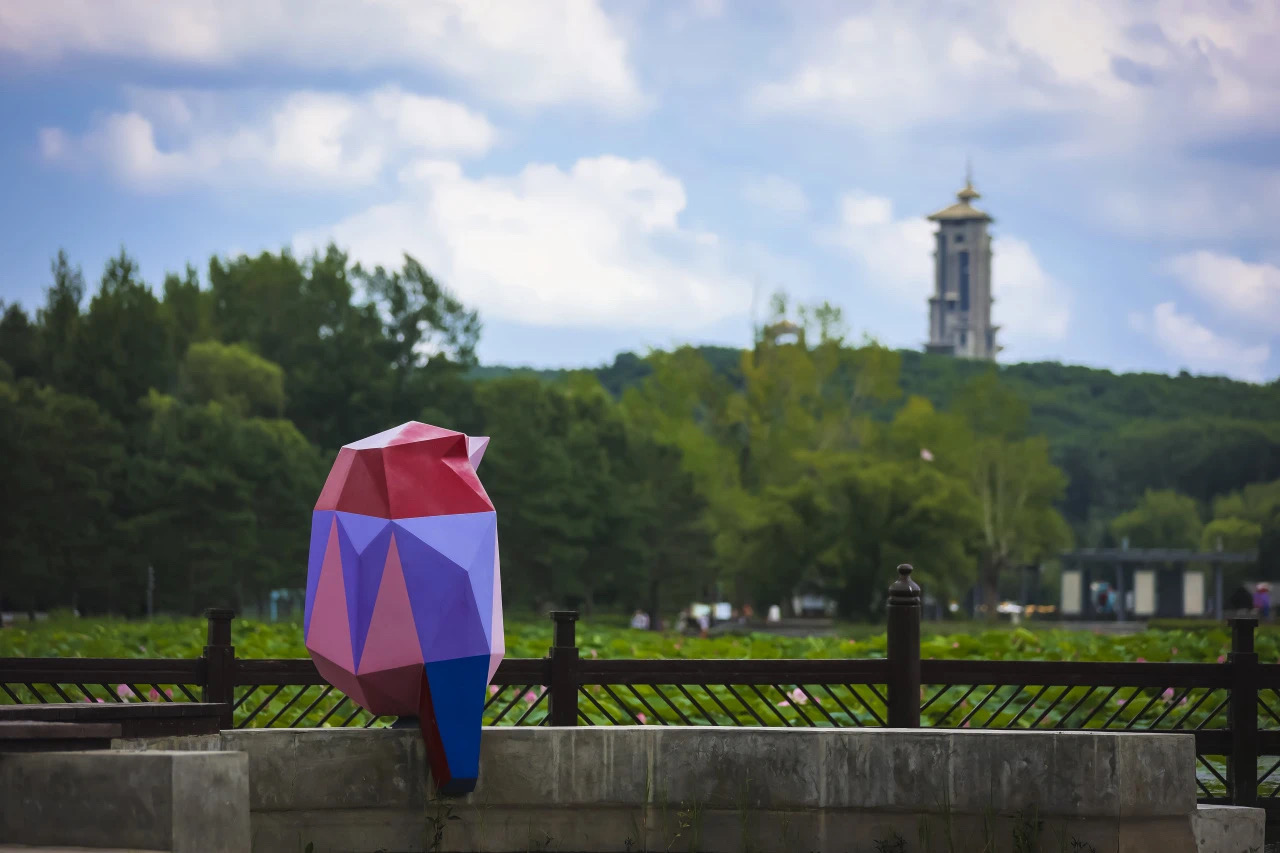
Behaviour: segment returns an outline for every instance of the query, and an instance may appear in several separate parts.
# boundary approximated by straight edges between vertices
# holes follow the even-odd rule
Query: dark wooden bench
[[[167,703],[139,703],[62,703],[11,705],[0,705],[0,723],[100,725],[116,726],[107,740],[109,746],[110,737],[139,738],[215,734],[220,730],[220,717],[228,711],[226,704],[177,702]],[[20,739],[16,735],[4,740],[5,748]],[[101,734],[92,734],[89,739],[101,738]]]

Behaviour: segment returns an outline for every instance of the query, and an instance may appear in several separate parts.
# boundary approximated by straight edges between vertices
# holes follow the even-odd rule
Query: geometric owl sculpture
[[[489,441],[418,422],[411,422],[342,447],[313,511],[304,620],[305,645],[322,677],[372,714],[417,718],[425,741],[432,774],[439,792],[453,795],[474,790],[478,773],[481,726],[487,687],[505,652],[495,510],[475,472]]]

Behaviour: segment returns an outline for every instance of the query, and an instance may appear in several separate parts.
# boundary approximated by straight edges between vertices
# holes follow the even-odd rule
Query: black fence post
[[[921,675],[920,652],[920,630],[922,603],[921,589],[911,578],[913,568],[906,563],[897,567],[899,578],[889,587],[887,627],[887,657],[889,664],[888,703],[888,726],[894,728],[918,728],[920,724]]]
[[[1231,668],[1230,712],[1231,752],[1228,762],[1231,801],[1233,805],[1253,807],[1257,805],[1257,765],[1259,746],[1257,719],[1258,687],[1258,656],[1255,651],[1254,636],[1257,620],[1251,616],[1231,619],[1232,637],[1228,662]]]
[[[578,611],[552,611],[550,615],[554,623],[553,644],[549,651],[550,724],[554,726],[576,726],[578,715],[578,671],[579,652],[576,643],[576,622],[579,617]]]
[[[205,611],[207,622],[207,643],[204,648],[205,676],[202,692],[202,702],[226,704],[226,710],[220,718],[220,729],[233,729],[234,676],[235,662],[234,648],[231,643],[231,623],[235,614],[233,610],[222,608],[210,608]]]

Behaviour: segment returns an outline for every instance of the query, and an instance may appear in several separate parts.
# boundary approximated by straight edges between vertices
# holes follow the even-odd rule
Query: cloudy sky
[[[409,251],[483,315],[483,361],[562,366],[610,360],[617,351],[686,342],[746,343],[754,296],[777,290],[841,305],[853,330],[904,348],[924,343],[931,269],[928,213],[952,202],[970,156],[982,206],[995,216],[994,290],[1006,361],[1056,359],[1123,370],[1190,371],[1266,381],[1280,376],[1280,6],[1272,0],[860,0],[765,3],[754,0],[219,0],[21,0],[0,5],[0,297],[35,307],[49,281],[48,260],[63,246],[92,279],[121,244],[138,258],[148,281],[211,256],[289,247],[303,254],[334,239],[360,262],[394,264]]]

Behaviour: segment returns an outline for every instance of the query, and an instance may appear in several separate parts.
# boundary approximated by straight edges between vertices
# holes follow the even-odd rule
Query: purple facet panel
[[[485,639],[491,639],[492,620],[493,610],[492,605],[496,567],[495,563],[496,547],[496,516],[486,532],[479,537],[480,545],[471,563],[467,567],[472,593],[477,606]]]
[[[308,633],[320,572],[320,568],[323,561],[328,537],[332,529],[334,511],[314,511],[311,533],[305,603],[304,608],[304,640]]]
[[[493,539],[490,533],[496,526],[496,512],[481,512],[398,519],[395,523],[428,546],[449,559],[459,567],[466,568],[471,566],[478,550],[485,546],[492,551]]]
[[[381,530],[367,543],[360,553],[358,577],[357,606],[352,624],[354,632],[352,636],[354,660],[358,662],[361,657],[378,596],[391,542],[393,530],[389,520],[377,519],[382,525]]]
[[[466,569],[427,545],[406,529],[401,521],[396,521],[395,538],[403,569],[424,660],[440,660],[452,657],[487,654],[489,650]]]
[[[342,512],[337,512],[337,516],[344,585],[346,596],[349,635],[353,640],[364,633],[359,630],[359,621],[361,578],[365,571],[361,558],[379,532],[390,525],[389,520],[375,517]],[[385,562],[385,547],[384,543],[383,558],[373,570],[380,576]],[[374,588],[376,596],[376,582]]]

